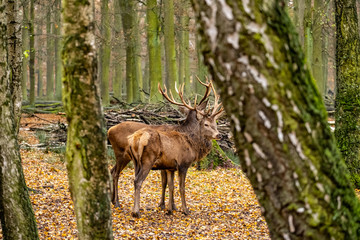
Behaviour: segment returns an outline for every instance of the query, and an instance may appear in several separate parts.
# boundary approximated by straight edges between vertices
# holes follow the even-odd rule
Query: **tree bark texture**
[[[0,218],[4,239],[38,239],[35,219],[25,181],[22,168],[18,142],[17,140],[18,132],[18,119],[20,118],[21,100],[21,53],[22,51],[20,39],[18,35],[21,31],[17,1],[6,0],[0,0],[0,153]]]
[[[327,113],[314,81],[304,62],[304,55],[292,24],[285,10],[285,1],[276,0],[270,1],[248,1],[226,0],[208,1],[192,0],[200,26],[200,30],[205,48],[203,52],[205,59],[214,80],[218,84],[226,112],[230,121],[242,168],[250,180],[260,203],[269,228],[272,239],[360,239],[360,204],[350,183],[347,169],[339,154],[334,138],[327,123]]]
[[[360,187],[360,132],[359,126],[360,122],[360,91],[359,87],[360,81],[360,44],[358,24],[355,0],[335,0],[336,36],[336,93],[336,127],[335,134],[338,146],[350,171],[352,181],[357,189]]]
[[[63,0],[63,9],[62,13],[64,33],[64,42],[62,54],[63,72],[63,99],[68,125],[68,130],[66,154],[66,161],[71,195],[73,200],[79,234],[79,239],[113,239],[112,230],[110,200],[110,179],[106,157],[105,131],[102,113],[99,84],[97,80],[97,70],[94,28],[93,1]]]
[[[158,83],[163,84],[162,79],[162,72],[161,49],[161,41],[160,36],[161,28],[159,12],[159,7],[156,0],[147,0],[147,43],[148,47],[149,69],[150,91],[150,102],[156,102],[161,101],[162,97],[158,90]]]

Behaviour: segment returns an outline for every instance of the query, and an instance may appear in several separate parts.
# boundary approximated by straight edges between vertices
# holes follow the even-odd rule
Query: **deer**
[[[176,102],[170,91],[171,98],[166,94],[166,86],[164,91],[159,87],[159,89],[164,97],[173,104],[185,107],[189,109],[189,113],[185,122],[181,125],[169,128],[155,128],[145,127],[128,136],[128,147],[126,151],[134,163],[135,170],[134,189],[135,187],[134,198],[134,204],[132,216],[137,218],[140,217],[140,189],[150,170],[166,170],[167,180],[169,188],[169,198],[167,214],[172,214],[174,203],[173,195],[174,189],[174,172],[178,170],[179,180],[179,187],[182,207],[182,211],[185,215],[189,215],[189,210],[186,205],[185,194],[185,181],[187,172],[192,163],[200,160],[206,156],[210,151],[212,147],[212,139],[218,140],[220,137],[216,121],[224,109],[218,102],[219,98],[215,91],[214,87],[210,84],[215,95],[215,103],[212,112],[199,110],[195,100],[193,107],[185,101],[183,97],[184,84],[179,92],[181,103]]]
[[[108,138],[113,148],[116,160],[115,166],[111,170],[112,181],[111,192],[111,200],[115,208],[116,207],[120,207],[118,193],[118,182],[120,174],[127,165],[131,160],[131,155],[130,157],[129,152],[125,151],[128,147],[128,141],[127,137],[139,130],[143,128],[162,129],[165,131],[172,131],[177,127],[174,125],[149,125],[142,123],[136,122],[126,121],[116,125],[112,127],[108,130]],[[196,110],[202,114],[205,114],[205,110],[207,105],[208,99],[212,89],[212,84],[207,80],[205,84],[198,78],[196,79],[205,87],[205,91],[204,95],[197,106]],[[161,209],[165,209],[165,194],[167,183],[167,174],[166,170],[161,170],[161,181],[162,189],[161,200],[159,206]],[[191,121],[196,121],[192,124],[194,125],[198,124],[196,119],[192,117],[190,118],[191,112],[194,111],[187,108],[182,104],[174,104],[186,108],[186,120],[183,122],[187,124]],[[163,97],[171,103],[172,102],[167,93],[165,87],[165,93],[158,85],[159,91],[163,96]],[[172,209],[177,210],[173,200],[172,202],[173,204]],[[170,90],[171,97],[172,95]]]

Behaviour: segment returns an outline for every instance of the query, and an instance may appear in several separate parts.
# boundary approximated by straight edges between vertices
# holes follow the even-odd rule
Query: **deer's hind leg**
[[[124,153],[125,152],[120,152],[115,150],[116,162],[115,166],[111,169],[111,174],[113,183],[112,188],[112,193],[111,200],[115,207],[119,207],[120,206],[119,202],[118,191],[118,183],[119,177],[121,172],[131,160],[130,156]]]
[[[150,169],[151,171],[152,164],[146,164],[139,166],[140,165],[135,163],[135,172],[134,187],[135,191],[134,196],[134,206],[132,214],[133,217],[139,218],[140,216],[140,192],[143,182],[146,178],[149,173]]]

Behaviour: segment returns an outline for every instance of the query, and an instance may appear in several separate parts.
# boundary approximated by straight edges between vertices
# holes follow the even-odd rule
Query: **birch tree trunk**
[[[355,0],[335,0],[336,36],[336,94],[336,125],[335,134],[338,146],[350,171],[352,181],[357,189],[360,187],[360,131],[359,127],[360,121],[360,106],[359,99],[360,91],[359,87],[360,81],[360,49],[359,28],[357,20],[357,13]]]
[[[207,64],[214,80],[219,87],[225,109],[230,121],[242,168],[250,180],[263,210],[272,239],[360,239],[360,204],[351,185],[347,169],[337,149],[335,140],[327,123],[327,113],[314,81],[304,63],[304,57],[294,28],[285,10],[285,1],[278,0],[240,1],[235,0],[221,1],[208,1],[192,0],[200,27],[200,33],[203,38],[203,43],[206,47],[203,52]]]
[[[25,181],[22,168],[17,136],[18,136],[18,126],[20,117],[21,103],[21,55],[22,51],[20,38],[17,33],[21,32],[18,8],[18,1],[4,0],[0,0],[0,114],[1,112],[0,122],[0,216],[2,232],[5,239],[38,239],[36,223]]]
[[[64,30],[64,44],[62,53],[63,73],[63,99],[68,125],[68,129],[66,153],[66,160],[71,194],[74,206],[79,234],[79,239],[113,239],[112,230],[110,200],[110,179],[106,156],[105,128],[102,113],[99,84],[97,80],[97,70],[94,28],[95,26],[92,5],[94,1],[63,0],[63,9],[62,16],[64,20],[63,26]]]

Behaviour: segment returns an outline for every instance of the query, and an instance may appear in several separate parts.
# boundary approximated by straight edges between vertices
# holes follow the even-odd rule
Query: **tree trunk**
[[[18,125],[20,117],[21,101],[21,54],[22,50],[18,34],[20,31],[20,24],[18,8],[18,1],[6,1],[0,0],[0,113],[1,111],[0,123],[0,216],[2,232],[5,239],[38,239],[35,219],[25,181],[22,168],[17,136],[18,136]]]
[[[317,84],[320,94],[324,97],[326,83],[324,78],[323,67],[323,45],[325,38],[323,33],[324,17],[325,11],[324,6],[325,8],[324,0],[314,0],[314,11],[312,21],[313,19],[312,30],[313,41],[312,64],[311,68],[312,70],[313,76]]]
[[[165,56],[165,61],[166,83],[169,89],[173,92],[175,92],[175,83],[178,82],[178,74],[176,58],[175,40],[174,23],[174,7],[173,0],[164,0],[164,34]]]
[[[36,64],[37,84],[37,95],[38,97],[42,97],[43,96],[43,92],[42,71],[42,59],[43,53],[39,50],[42,49],[42,39],[43,31],[42,33],[43,26],[43,22],[42,18],[38,18],[36,28],[35,48],[37,53],[36,56]],[[41,12],[43,11],[43,6],[39,5],[38,7],[38,11]]]
[[[136,16],[135,5],[134,0],[119,0],[120,4],[124,34],[126,45],[126,82],[127,102],[131,103],[136,100],[136,96],[134,94],[134,90],[137,86],[136,79],[137,75],[136,74],[136,44],[134,26],[136,22],[137,17]]]
[[[200,37],[198,36],[196,36],[196,43],[197,61],[197,77],[203,81],[204,81],[208,74],[208,72],[207,68],[204,63],[204,59],[203,59],[201,46]],[[196,95],[197,94],[203,95],[204,91],[204,87],[197,81],[193,81],[195,82]]]
[[[114,24],[113,28],[114,30],[113,39],[113,43],[114,47],[113,56],[115,72],[113,79],[113,92],[115,97],[119,99],[123,98],[122,97],[123,81],[124,81],[123,76],[123,57],[122,59],[123,47],[122,48],[123,41],[121,35],[122,28],[121,13],[120,4],[118,0],[114,0],[114,7],[113,5],[114,13]]]
[[[133,91],[134,101],[144,101],[143,83],[142,70],[142,65],[141,52],[140,54],[141,47],[139,27],[139,20],[136,1],[135,1],[133,7],[134,5],[133,14],[134,14],[132,20],[133,18],[132,28],[134,44],[134,64],[134,72],[135,80],[133,84]]]
[[[336,49],[336,99],[336,127],[335,134],[338,146],[350,171],[352,181],[357,189],[360,187],[360,162],[359,158],[360,150],[360,131],[359,127],[360,121],[360,109],[359,96],[360,92],[359,88],[360,80],[360,43],[357,17],[356,4],[354,0],[351,1],[339,0],[335,2],[336,34],[336,40],[337,44]]]
[[[55,59],[55,100],[60,101],[61,101],[62,94],[62,84],[61,80],[62,76],[61,55],[61,50],[62,46],[61,39],[61,0],[55,0],[55,5],[54,23],[53,25],[54,33],[55,41],[54,39]]]
[[[22,68],[22,79],[21,83],[22,91],[22,97],[24,101],[29,99],[28,98],[27,91],[28,75],[29,57],[29,41],[30,43],[29,36],[29,2],[27,1],[22,1],[23,11],[23,16],[22,37],[22,51],[23,55]]]
[[[34,105],[35,103],[35,54],[34,37],[35,13],[34,0],[30,0],[30,20],[29,24],[30,44],[30,53],[29,68],[30,88],[30,95],[29,99],[30,105]]]
[[[304,48],[306,60],[307,63],[309,68],[311,69],[312,65],[312,60],[313,54],[312,56],[313,48],[313,37],[312,32],[313,34],[312,19],[312,0],[305,0],[304,20]]]
[[[162,99],[162,97],[158,90],[158,83],[162,84],[162,73],[161,50],[161,42],[160,37],[161,27],[159,19],[160,18],[159,13],[159,7],[157,4],[157,0],[147,0],[147,42],[148,46],[149,66],[150,93],[150,102],[157,102]]]
[[[97,70],[94,28],[93,1],[63,0],[63,13],[64,42],[62,54],[63,72],[63,98],[68,124],[66,158],[70,190],[74,206],[79,234],[79,239],[113,239],[112,230],[110,200],[110,179],[106,156],[106,139],[101,104],[99,83],[96,79]]]
[[[54,99],[54,70],[54,60],[53,55],[54,51],[54,44],[52,34],[53,30],[52,29],[52,19],[51,14],[52,12],[51,7],[53,6],[48,6],[48,11],[46,17],[46,42],[47,40],[46,49],[46,59],[47,57],[46,66],[46,95],[48,100],[50,100]]]
[[[360,239],[360,204],[350,183],[347,169],[336,147],[335,140],[327,123],[327,114],[319,93],[309,71],[304,64],[304,57],[294,28],[284,8],[286,2],[278,0],[268,1],[263,0],[239,3],[235,0],[221,1],[208,1],[192,0],[199,21],[203,42],[206,47],[203,52],[206,63],[209,67],[214,80],[219,86],[225,109],[231,123],[233,134],[243,170],[248,177],[263,208],[263,214],[267,221],[271,239]]]
[[[101,3],[101,25],[100,32],[101,30],[100,56],[100,67],[99,76],[101,80],[101,92],[102,102],[104,106],[109,106],[110,102],[109,93],[109,83],[110,61],[111,48],[110,44],[111,40],[110,23],[110,17],[108,3],[110,2],[107,0],[103,0]]]
[[[189,93],[191,89],[190,82],[189,49],[189,16],[188,14],[190,5],[190,1],[188,0],[182,0],[180,4],[180,30],[179,63],[179,84],[185,83],[185,93]]]

